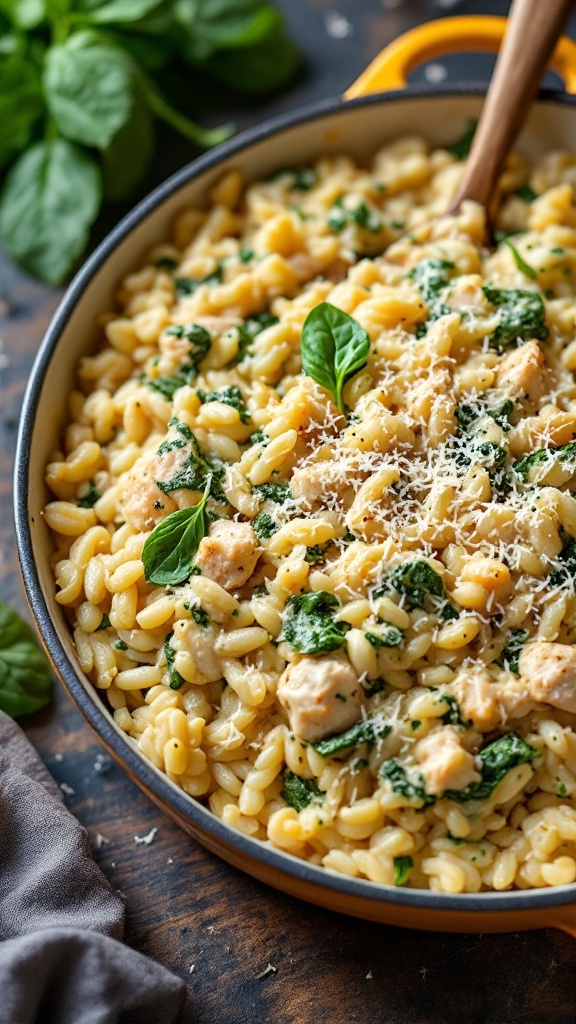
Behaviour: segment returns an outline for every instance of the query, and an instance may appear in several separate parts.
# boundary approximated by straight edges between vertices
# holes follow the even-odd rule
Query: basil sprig
[[[311,310],[304,322],[300,346],[304,373],[332,393],[340,412],[344,411],[342,392],[347,381],[367,365],[370,343],[368,334],[358,322],[348,314],[327,302],[323,302]]]
[[[51,700],[52,680],[49,665],[38,645],[32,630],[17,612],[4,603],[0,601],[0,709],[12,717],[30,714],[44,707]]]
[[[211,476],[207,481],[203,496],[195,506],[178,510],[170,514],[157,525],[145,542],[142,553],[146,581],[159,585],[176,585],[185,581],[190,577],[197,549],[207,530],[208,522],[206,507],[211,481]]]

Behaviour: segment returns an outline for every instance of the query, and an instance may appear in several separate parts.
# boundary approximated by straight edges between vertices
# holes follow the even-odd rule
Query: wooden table
[[[188,998],[182,1020],[204,1024],[349,1024],[575,1024],[576,1004],[572,971],[576,969],[576,946],[569,937],[554,931],[505,936],[445,935],[395,930],[322,911],[278,893],[238,873],[200,848],[146,800],[108,756],[58,686],[52,706],[22,723],[52,773],[66,788],[68,806],[92,835],[96,859],[113,885],[126,894],[128,942],[186,979]],[[333,0],[301,0],[282,0],[281,5],[309,63],[301,80],[277,97],[237,111],[240,127],[309,100],[337,94],[349,84],[379,48],[405,28],[440,12],[442,5],[415,1],[401,5],[390,0]],[[60,294],[31,280],[0,256],[0,329],[7,364],[0,371],[0,580],[2,597],[25,612],[11,521],[11,466],[22,394],[35,352]],[[149,186],[191,157],[190,148],[170,140],[170,154],[155,166]],[[506,2],[459,3],[458,13],[503,13]],[[229,114],[230,97],[212,96],[215,113]],[[101,219],[96,234],[101,234],[124,211],[115,209]],[[146,836],[153,827],[158,830],[152,844],[135,844],[134,836]],[[334,8],[349,21],[339,23],[340,36],[330,13]]]

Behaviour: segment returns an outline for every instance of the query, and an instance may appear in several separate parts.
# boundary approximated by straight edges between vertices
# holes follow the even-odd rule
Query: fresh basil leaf
[[[197,549],[208,528],[208,518],[206,512],[206,506],[209,490],[210,480],[200,502],[191,508],[181,509],[170,514],[155,527],[144,544],[142,555],[146,580],[157,585],[176,585],[190,578]]]
[[[47,705],[51,699],[52,681],[49,665],[38,645],[33,632],[26,622],[4,602],[0,602],[0,709],[12,717],[30,714]]]
[[[44,76],[44,89],[49,110],[61,134],[73,141],[104,149],[109,145],[116,134],[129,120],[133,106],[133,76],[130,60],[124,52],[99,42],[94,42],[87,33],[71,35],[64,44],[51,47],[47,53]]]
[[[56,139],[37,143],[28,149],[12,167],[7,177],[0,202],[0,236],[8,253],[26,269],[50,284],[60,284],[86,246],[90,226],[95,218],[100,204],[101,187],[99,170],[90,156],[66,139]]]
[[[219,52],[202,62],[202,69],[237,90],[250,95],[274,90],[292,79],[300,67],[301,59],[297,49],[285,32],[283,26],[279,26],[260,42],[253,45]]]
[[[0,58],[0,167],[12,159],[28,145],[35,125],[43,110],[40,77],[34,63],[19,55]]]
[[[370,343],[368,334],[364,329],[353,317],[327,302],[323,302],[311,310],[306,319],[303,326],[300,346],[304,373],[331,392],[339,409],[343,411],[342,391],[347,381],[367,365]]]
[[[176,16],[181,27],[186,33],[186,56],[195,63],[204,61],[218,51],[248,47],[258,44],[269,37],[283,22],[278,12],[272,5],[261,0],[176,0]]]
[[[510,242],[509,238],[503,239],[504,244],[508,247],[513,257],[516,266],[523,274],[531,279],[536,280],[537,276],[535,269],[526,262],[514,245]]]
[[[109,0],[97,5],[90,5],[90,9],[86,12],[88,21],[94,24],[120,24],[136,22],[148,15],[162,4],[165,0]]]
[[[1,0],[0,9],[4,11],[14,25],[23,30],[29,30],[37,27],[46,18],[46,6],[43,0]]]
[[[102,159],[105,199],[109,201],[117,201],[127,198],[134,189],[141,181],[149,166],[154,152],[154,131],[151,113],[140,92],[136,87],[131,117],[114,136],[110,144],[103,150]]]

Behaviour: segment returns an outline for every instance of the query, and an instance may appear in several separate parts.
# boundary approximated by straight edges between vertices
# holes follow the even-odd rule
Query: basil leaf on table
[[[187,52],[192,60],[205,60],[217,51],[249,46],[259,43],[266,38],[282,23],[279,13],[272,5],[260,0],[194,0],[180,0],[177,11],[179,21],[189,34],[187,41]]]
[[[29,143],[34,126],[42,112],[43,106],[39,75],[33,63],[18,54],[0,59],[0,124],[2,128],[0,135],[0,166],[13,158]]]
[[[85,32],[70,37],[63,45],[53,47],[47,52],[44,76],[44,88],[49,111],[62,135],[83,145],[105,148],[130,117],[133,105],[133,89],[130,59],[120,51],[110,46],[96,42]]]
[[[154,133],[152,116],[144,99],[137,90],[134,96],[134,104],[130,118],[115,135],[110,144],[102,153],[102,160],[104,187],[104,199],[111,201],[117,201],[128,197],[144,176],[154,153]]]
[[[84,249],[88,239],[89,229],[97,214],[100,201],[101,183],[99,170],[91,157],[74,144],[64,139],[40,141],[25,152],[10,170],[6,180],[0,204],[0,237],[10,255],[29,271],[50,283],[57,284],[64,278]]]
[[[189,508],[181,509],[170,514],[157,525],[145,542],[142,553],[146,581],[159,585],[176,585],[188,579],[192,572],[193,562],[199,545],[207,530],[208,522],[206,507],[211,481],[209,477],[202,499],[198,504]]]
[[[0,709],[12,717],[17,717],[35,712],[48,704],[51,698],[52,679],[48,662],[37,644],[33,631],[17,612],[4,603],[0,601]]]
[[[18,28],[26,30],[34,28],[40,24],[44,19],[46,15],[46,5],[44,0],[3,0],[0,4],[0,9],[6,13]]]
[[[164,0],[109,0],[99,3],[86,3],[82,5],[86,10],[86,18],[93,24],[120,24],[136,22],[145,17],[161,5]]]
[[[367,364],[370,343],[368,334],[364,329],[353,317],[327,302],[323,302],[311,310],[304,322],[300,345],[304,372],[319,384],[332,392],[339,411],[344,412],[342,392],[346,382]]]

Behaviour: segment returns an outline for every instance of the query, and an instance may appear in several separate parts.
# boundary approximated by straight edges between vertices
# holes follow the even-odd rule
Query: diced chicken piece
[[[501,719],[493,680],[489,672],[482,666],[478,665],[467,668],[460,669],[451,688],[461,710],[461,715],[464,720],[471,720],[475,729],[481,732],[490,732],[500,723]]]
[[[502,358],[496,369],[496,378],[498,386],[510,388],[517,392],[521,392],[533,401],[543,394],[546,388],[545,363],[545,356],[536,340],[530,340],[521,346]]]
[[[531,700],[526,683],[511,674],[507,677],[503,672],[501,679],[494,684],[494,695],[498,703],[503,724],[509,719],[518,719],[535,710],[537,706],[535,701]]]
[[[360,719],[364,693],[353,668],[345,655],[335,654],[317,657],[305,656],[287,668],[280,678],[277,693],[278,699],[288,713],[291,729],[298,738],[310,742],[316,742],[327,736],[345,731]]]
[[[194,662],[198,676],[197,682],[204,683],[215,681],[221,679],[223,674],[221,661],[214,649],[214,642],[217,631],[214,627],[206,628],[200,626],[192,619],[182,619],[175,622],[173,637],[171,645],[176,652],[181,651],[190,654]]]
[[[200,543],[194,562],[200,569],[202,573],[227,590],[239,588],[247,581],[254,571],[258,558],[258,543],[252,526],[248,523],[241,523],[221,520],[212,524],[207,535]]]
[[[519,660],[519,669],[521,680],[525,681],[530,698],[540,703],[544,703],[573,714],[576,713],[576,646],[539,641],[525,645]]]
[[[426,792],[435,795],[440,796],[450,789],[461,790],[474,782],[480,781],[480,776],[475,768],[475,757],[462,746],[458,733],[452,726],[444,726],[435,730],[417,744],[414,750],[424,782]]]
[[[310,509],[319,504],[323,503],[328,496],[336,496],[342,500],[344,505],[351,504],[354,497],[354,492],[349,481],[349,475],[336,460],[323,460],[318,462],[300,467],[293,472],[290,482],[292,493],[295,499],[300,499],[306,508]],[[344,494],[348,492],[349,501],[344,501]]]
[[[180,508],[189,507],[196,499],[196,493],[186,489],[178,489],[167,494],[162,491],[156,481],[166,483],[183,472],[189,453],[186,447],[174,447],[160,455],[156,449],[145,452],[136,462],[129,473],[123,486],[120,501],[121,508],[126,521],[136,529],[142,531],[150,530],[169,514]]]

